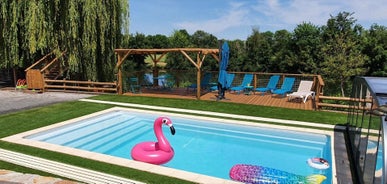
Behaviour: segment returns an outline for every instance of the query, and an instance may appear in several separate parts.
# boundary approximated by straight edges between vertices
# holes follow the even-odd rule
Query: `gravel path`
[[[71,101],[89,97],[94,95],[88,94],[71,93],[55,92],[48,92],[42,93],[26,92],[18,91],[4,90],[0,90],[0,114],[3,114],[31,108],[43,106],[60,102]]]

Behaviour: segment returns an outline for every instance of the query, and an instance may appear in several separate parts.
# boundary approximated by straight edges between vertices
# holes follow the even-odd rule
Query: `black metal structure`
[[[352,174],[354,183],[362,183],[366,184],[375,183],[383,183],[387,182],[386,178],[387,174],[386,162],[387,156],[386,146],[387,138],[387,123],[386,119],[387,111],[387,78],[377,77],[355,77],[352,90],[350,107],[348,113],[346,133],[346,140],[348,148],[348,154],[351,161]]]

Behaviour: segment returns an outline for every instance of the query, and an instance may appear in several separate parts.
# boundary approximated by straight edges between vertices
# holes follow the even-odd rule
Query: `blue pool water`
[[[229,171],[234,164],[250,164],[273,168],[299,175],[307,176],[313,174],[322,174],[328,177],[324,183],[332,183],[332,169],[322,170],[312,169],[307,163],[307,159],[313,157],[322,157],[331,162],[331,141],[330,136],[325,135],[265,128],[243,125],[230,124],[208,120],[189,119],[178,116],[168,116],[172,121],[176,131],[176,135],[171,135],[168,127],[164,126],[163,131],[175,151],[175,157],[163,166],[221,178],[229,179]],[[156,141],[153,131],[153,122],[159,115],[151,113],[147,114],[128,111],[113,111],[57,128],[31,135],[26,138],[105,154],[124,158],[131,159],[130,151],[135,144],[145,141]]]
[[[377,171],[382,169],[383,163],[383,158],[382,145],[380,142],[379,147],[377,153],[376,167],[375,170]],[[371,141],[369,140],[367,145],[367,149],[376,149],[378,145],[379,144],[375,141]]]

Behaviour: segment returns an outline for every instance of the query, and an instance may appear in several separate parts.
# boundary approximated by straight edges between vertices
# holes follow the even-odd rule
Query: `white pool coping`
[[[77,181],[87,183],[99,183],[103,184],[107,183],[112,184],[145,184],[145,183],[121,177],[116,176],[79,167],[50,160],[24,154],[8,150],[0,149],[0,160],[18,165],[20,165],[37,170],[43,171],[49,173]],[[19,178],[18,182],[13,182],[12,178],[0,178],[0,184],[4,179],[9,182],[5,183],[17,183],[22,182],[31,183],[31,177],[24,177]],[[52,181],[46,181],[46,183],[55,183]],[[32,175],[37,177],[39,175]],[[57,183],[62,183],[60,182],[54,182]]]
[[[312,129],[312,128],[284,126],[261,123],[255,123],[250,121],[257,121],[272,122],[284,124],[300,125],[312,127],[329,128],[333,129],[335,126],[305,122],[256,117],[212,112],[204,111],[192,110],[154,106],[112,102],[87,99],[82,99],[79,101],[108,104],[127,107],[115,107],[83,116],[58,123],[7,137],[1,139],[4,141],[30,146],[57,152],[68,154],[85,158],[140,170],[190,181],[197,183],[225,183],[223,184],[240,183],[233,181],[224,179],[190,172],[141,162],[107,155],[83,150],[63,146],[37,141],[26,139],[24,137],[47,130],[76,122],[85,119],[109,112],[118,110],[127,111],[132,111],[158,114],[166,116],[178,116],[184,118],[189,118],[219,121],[225,123],[245,125],[279,129],[329,135],[331,137],[332,179],[333,184],[337,183],[335,158],[334,153],[334,137],[333,131]],[[186,113],[202,115],[218,116],[219,118],[191,115],[181,114],[178,113]],[[232,118],[243,119],[246,121],[225,119],[226,118]],[[154,111],[135,109],[133,108],[138,108],[155,110],[159,111]],[[167,112],[160,112],[160,110],[176,112],[175,113]]]

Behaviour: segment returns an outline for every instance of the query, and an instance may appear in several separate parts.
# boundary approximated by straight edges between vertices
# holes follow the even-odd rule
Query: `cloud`
[[[257,28],[261,31],[270,31],[274,32],[278,30],[285,29],[292,32],[299,23],[307,22],[319,26],[325,25],[330,16],[335,16],[340,12],[354,12],[353,18],[358,20],[356,23],[368,28],[372,23],[387,26],[387,3],[382,0],[372,0],[368,1],[360,0],[343,1],[337,0],[227,0],[193,1],[169,0],[160,2],[151,6],[148,2],[142,1],[130,1],[133,4],[131,12],[131,31],[137,31],[148,34],[164,34],[168,35],[177,29],[185,29],[191,34],[198,30],[202,30],[221,38],[233,39],[237,38],[242,39],[246,39],[251,30]],[[168,7],[166,11],[161,7]]]
[[[358,0],[348,1],[326,0],[257,0],[253,8],[256,14],[262,14],[268,19],[276,22],[284,28],[289,26],[285,25],[291,25],[295,26],[303,22],[310,22],[316,25],[325,25],[330,16],[336,16],[340,12],[354,12],[354,18],[360,21],[378,21],[383,24],[387,22],[386,10],[387,4],[382,1],[386,0],[376,0],[370,1]]]
[[[325,23],[329,17],[330,13],[335,10],[339,8],[337,5],[326,3],[326,1],[321,1],[299,0],[288,1],[274,0],[268,0],[266,1],[259,1],[253,8],[257,13],[261,13],[267,17],[270,17],[275,20],[283,24],[290,24],[294,25],[299,24],[303,22],[309,22],[320,25]]]
[[[375,23],[380,21],[386,23],[387,21],[387,15],[386,11],[387,7],[387,3],[383,0],[374,0],[370,1],[356,0],[352,0],[354,1],[347,2],[347,7],[352,10],[349,12],[355,12],[354,17],[360,21],[375,21]]]
[[[184,29],[192,33],[198,30],[204,30],[212,34],[219,33],[231,28],[236,27],[237,27],[248,24],[248,20],[247,15],[249,14],[249,10],[245,8],[244,9],[243,3],[230,3],[229,5],[230,9],[223,11],[223,12],[220,16],[216,18],[198,21],[186,21],[178,23],[174,25],[180,29]]]

